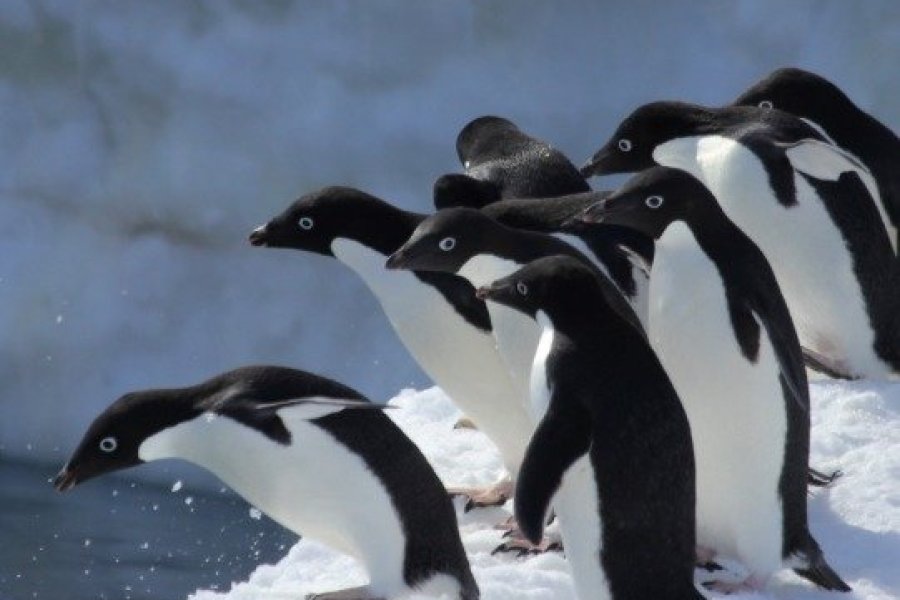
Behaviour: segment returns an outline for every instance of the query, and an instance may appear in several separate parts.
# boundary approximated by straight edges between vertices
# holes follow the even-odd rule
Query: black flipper
[[[555,391],[546,414],[538,426],[530,441],[519,473],[514,502],[516,518],[521,531],[530,542],[537,544],[542,540],[546,512],[566,470],[579,458],[588,451],[590,444],[590,416],[579,406],[569,406],[575,402],[560,403],[558,397],[559,391]]]
[[[803,354],[787,307],[781,295],[754,294],[748,297],[749,308],[764,328],[770,340],[781,371],[781,378],[795,400],[802,409],[809,412],[809,389],[805,371]]]
[[[501,190],[499,186],[491,181],[479,179],[465,174],[453,173],[440,176],[433,185],[433,200],[435,208],[439,210],[454,207],[466,207],[478,209],[501,199]]]
[[[800,576],[810,581],[825,590],[846,592],[853,591],[827,563],[821,550],[815,540],[810,535],[804,549],[797,558],[809,564],[804,568],[795,568],[794,571]]]

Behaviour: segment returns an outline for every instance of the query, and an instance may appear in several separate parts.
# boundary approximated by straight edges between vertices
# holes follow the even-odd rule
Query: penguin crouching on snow
[[[716,197],[696,178],[678,169],[654,167],[633,177],[619,190],[585,213],[584,220],[634,227],[657,240],[650,282],[649,339],[680,397],[690,422],[696,460],[697,500],[697,542],[700,547],[739,559],[751,573],[738,589],[762,589],[783,563],[825,590],[850,591],[826,561],[807,524],[807,476],[810,428],[809,391],[799,342],[775,276],[761,251],[723,212]],[[711,587],[724,591],[735,591],[730,585],[715,581]]]
[[[322,377],[287,368],[261,366],[236,369],[189,388],[148,390],[124,395],[93,421],[77,449],[53,482],[59,491],[67,491],[90,478],[158,459],[181,458],[211,471],[248,501],[287,528],[357,558],[367,570],[371,582],[365,587],[308,596],[325,600],[392,598],[420,591],[449,594],[462,600],[475,600],[480,596],[461,542],[453,506],[441,482],[419,450],[377,406],[352,389]]]
[[[539,541],[551,499],[559,524],[579,599],[638,599],[699,600],[703,597],[693,584],[695,553],[695,507],[694,461],[688,422],[673,386],[646,340],[607,305],[597,274],[572,256],[542,257],[510,275],[478,290],[479,297],[518,310],[539,322],[544,331],[533,364],[531,383],[532,402],[548,406],[526,451],[515,494],[515,514],[521,529],[533,543]]]
[[[434,206],[438,209],[460,206],[479,208],[505,198],[553,197],[590,191],[590,187],[575,165],[561,152],[548,144],[523,132],[512,121],[496,116],[482,116],[471,121],[460,131],[456,143],[457,155],[466,172],[443,175],[435,181],[433,189]]]

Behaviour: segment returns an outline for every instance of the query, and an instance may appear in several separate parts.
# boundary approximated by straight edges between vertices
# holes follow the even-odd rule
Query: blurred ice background
[[[58,468],[95,414],[122,393],[133,389],[190,384],[243,363],[287,364],[331,375],[382,401],[406,386],[428,384],[389,328],[373,298],[354,275],[333,261],[294,252],[251,249],[245,235],[301,194],[327,184],[354,185],[410,209],[429,210],[432,179],[457,167],[453,141],[460,127],[475,115],[502,114],[582,162],[604,140],[619,119],[639,103],[667,97],[722,104],[775,67],[792,64],[821,72],[895,130],[900,122],[900,12],[896,0],[845,2],[841,0],[637,1],[625,2],[515,0],[290,2],[285,0],[49,1],[6,0],[0,4],[0,331],[0,463],[30,461]],[[47,487],[39,491],[48,507],[69,506]],[[150,465],[131,476],[164,473]]]

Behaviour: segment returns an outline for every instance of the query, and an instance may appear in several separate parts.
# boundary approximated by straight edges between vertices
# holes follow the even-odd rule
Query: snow
[[[900,597],[900,396],[900,383],[844,382],[817,381],[812,383],[812,424],[811,464],[823,471],[841,469],[844,474],[831,488],[813,491],[809,501],[811,530],[833,566],[854,589],[852,593],[834,597],[849,600],[886,600]],[[452,429],[460,414],[437,387],[418,392],[406,389],[388,403],[396,408],[387,413],[423,451],[445,484],[476,484],[493,482],[503,474],[499,456],[482,433],[470,429]],[[500,532],[492,528],[510,514],[510,506],[462,513],[460,503],[456,506],[464,543],[484,600],[530,599],[566,600],[575,598],[567,563],[559,552],[517,559],[510,555],[490,555],[501,541]],[[365,584],[367,576],[354,560],[336,553],[310,540],[300,540],[277,565],[260,565],[246,582],[234,584],[230,592],[198,591],[191,600],[248,600],[262,598],[300,598],[306,593],[325,591]],[[735,600],[809,600],[828,597],[787,570],[777,574],[766,593],[729,596]],[[730,563],[725,564],[735,577],[741,574],[741,566]],[[698,582],[710,579],[704,571],[697,571]]]

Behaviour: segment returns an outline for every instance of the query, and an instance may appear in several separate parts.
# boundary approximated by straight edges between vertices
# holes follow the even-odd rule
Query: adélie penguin
[[[477,290],[480,297],[518,311],[539,323],[543,332],[531,375],[531,393],[535,404],[548,406],[526,452],[515,494],[515,513],[520,527],[533,542],[540,539],[551,498],[560,526],[579,599],[638,599],[699,600],[703,597],[694,586],[695,531],[694,518],[695,493],[693,452],[688,422],[672,384],[646,340],[607,304],[601,278],[582,262],[566,255],[540,258],[514,273]]]
[[[838,86],[821,76],[799,68],[782,68],[773,72],[741,94],[733,104],[786,111],[803,119],[815,127],[831,141],[856,157],[870,170],[876,181],[887,212],[895,229],[900,228],[900,138],[888,127],[858,107]]]
[[[655,102],[639,108],[622,122],[613,136],[582,169],[586,175],[638,171],[657,164],[688,171],[708,187],[728,217],[758,245],[774,269],[810,365],[842,377],[891,377],[900,372],[900,311],[896,310],[900,288],[897,277],[895,249],[891,245],[897,234],[886,213],[870,173],[849,155],[826,141],[813,127],[794,116],[776,109],[741,107],[710,108],[677,102]]]
[[[249,242],[256,246],[296,249],[335,258],[358,274],[375,295],[399,338],[426,373],[499,449],[505,465],[514,480],[533,425],[495,347],[490,320],[485,304],[474,297],[474,289],[465,279],[450,274],[388,271],[384,267],[385,259],[401,245],[426,216],[402,210],[359,190],[343,187],[327,187],[302,197],[277,216],[251,233]],[[475,506],[504,503],[512,489],[512,481],[501,481],[495,486],[478,490],[453,488],[450,492],[468,495]]]
[[[443,175],[435,181],[433,189],[434,205],[438,209],[460,206],[478,208],[504,198],[551,197],[590,191],[590,187],[575,165],[561,152],[545,142],[533,137],[522,131],[510,120],[495,116],[483,116],[470,121],[458,134],[456,143],[457,155],[466,172]]]
[[[390,269],[412,269],[456,274],[466,279],[474,286],[483,286],[508,275],[535,259],[548,255],[563,254],[575,257],[595,268],[590,260],[572,246],[550,235],[507,227],[476,210],[467,208],[451,208],[440,211],[424,220],[401,247],[395,251],[385,265]],[[507,367],[524,406],[528,405],[530,376],[533,359],[542,331],[534,320],[517,310],[495,303],[487,303],[498,349]],[[601,275],[601,286],[607,302],[638,331],[643,332],[643,328],[626,299],[605,275]],[[529,412],[539,418],[544,409],[531,407]]]
[[[584,220],[634,227],[657,240],[650,282],[649,337],[686,410],[693,438],[697,473],[697,545],[740,560],[751,572],[744,586],[760,590],[783,563],[824,589],[846,591],[850,589],[828,564],[807,526],[806,485],[810,435],[809,392],[800,347],[789,313],[772,270],[754,242],[726,216],[713,194],[692,175],[676,169],[653,167],[633,177],[622,188],[585,213]],[[729,587],[717,581],[719,590]]]
[[[255,506],[286,528],[359,559],[371,579],[367,586],[307,596],[327,600],[392,598],[418,591],[474,600],[480,596],[461,542],[453,506],[443,486],[421,452],[383,412],[381,407],[342,384],[306,372],[280,367],[256,366],[236,369],[189,388],[144,390],[123,395],[93,421],[75,452],[54,481],[58,490],[67,491],[90,478],[155,460],[173,458],[186,460],[209,470]]]

